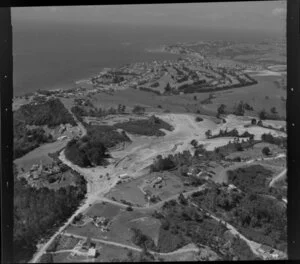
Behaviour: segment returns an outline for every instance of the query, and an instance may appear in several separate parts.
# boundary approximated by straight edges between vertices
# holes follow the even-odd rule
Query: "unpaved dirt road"
[[[279,181],[285,178],[286,176],[287,171],[286,167],[283,171],[274,177],[272,179],[269,184],[269,187],[273,187],[274,184]]]
[[[195,138],[201,140],[205,140],[205,131],[208,129],[214,129],[217,125],[212,121],[206,118],[204,121],[197,123],[193,115],[183,114],[157,114],[157,116],[169,123],[174,127],[174,131],[167,131],[164,137],[135,137],[135,141],[123,150],[116,151],[111,153],[113,159],[110,165],[106,167],[86,168],[82,168],[72,163],[66,159],[63,150],[60,154],[59,159],[64,163],[85,177],[87,184],[87,192],[86,199],[83,203],[66,222],[37,252],[31,261],[32,263],[36,263],[45,252],[48,247],[54,240],[73,220],[76,215],[84,211],[92,204],[96,202],[99,198],[104,196],[110,189],[116,185],[119,174],[126,173],[134,178],[140,176],[145,172],[145,168],[151,164],[154,158],[158,155],[166,155],[174,153],[173,149],[174,145],[180,143],[175,151],[180,152],[186,149],[191,149],[190,141]],[[83,136],[86,132],[83,128]],[[109,178],[105,176],[108,172]],[[114,164],[119,161],[117,166]],[[103,175],[102,179],[99,175]]]
[[[85,177],[87,184],[87,192],[86,199],[83,203],[69,219],[50,239],[46,244],[42,246],[34,256],[31,262],[36,263],[45,252],[47,248],[53,241],[73,220],[77,214],[85,211],[91,204],[104,199],[104,195],[108,192],[115,186],[119,179],[119,175],[125,173],[134,178],[143,175],[147,170],[148,166],[152,164],[154,158],[158,155],[164,156],[185,150],[189,150],[193,152],[193,148],[190,143],[192,139],[196,139],[200,144],[204,144],[207,149],[213,149],[214,147],[227,144],[230,139],[221,139],[219,138],[207,140],[205,134],[206,130],[218,131],[221,125],[218,125],[213,121],[205,117],[202,122],[195,122],[195,115],[189,114],[159,114],[155,113],[158,117],[172,125],[175,129],[172,131],[165,131],[166,135],[162,137],[130,136],[133,142],[123,149],[117,150],[111,152],[112,159],[108,167],[82,168],[72,163],[66,159],[63,150],[60,154],[59,159],[64,163]],[[83,135],[87,132],[83,129]]]
[[[262,259],[265,259],[267,256],[263,253],[258,250],[262,245],[262,244],[256,242],[248,239],[239,232],[235,227],[231,225],[227,222],[207,212],[208,216],[219,222],[222,222],[226,224],[226,228],[234,235],[239,237],[247,243],[251,250],[254,254]],[[287,255],[285,253],[275,249],[273,249],[274,253],[280,254],[279,255],[283,258],[281,259],[286,259],[287,257]],[[204,211],[204,210],[194,203],[190,203],[197,208],[202,211]]]

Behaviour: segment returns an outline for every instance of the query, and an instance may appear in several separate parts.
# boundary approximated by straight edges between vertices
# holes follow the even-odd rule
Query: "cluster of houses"
[[[53,164],[55,163],[45,165],[41,163],[39,164],[33,164],[31,168],[28,173],[27,173],[23,176],[28,180],[33,179],[31,180],[36,180],[42,178],[44,178],[51,175],[56,174],[61,172],[61,168],[59,165]]]
[[[109,228],[111,224],[111,222],[108,218],[101,216],[95,216],[91,217],[87,215],[85,215],[79,214],[74,220],[72,224],[72,225],[77,226],[83,226],[90,222],[91,222],[98,228],[103,232],[105,232],[109,231]]]
[[[95,216],[93,218],[93,222],[95,226],[101,230],[102,232],[106,232],[109,231],[109,227],[111,223],[111,221],[109,219],[102,216],[101,217]]]

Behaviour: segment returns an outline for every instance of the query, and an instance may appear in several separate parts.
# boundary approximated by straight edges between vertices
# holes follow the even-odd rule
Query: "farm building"
[[[126,173],[123,174],[121,174],[120,173],[119,178],[123,179],[127,179],[131,177]]]
[[[89,248],[88,253],[88,257],[95,258],[96,256],[97,251],[96,250],[94,247],[90,247],[92,248]]]

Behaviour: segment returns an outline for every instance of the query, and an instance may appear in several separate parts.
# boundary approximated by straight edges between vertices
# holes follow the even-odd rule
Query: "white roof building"
[[[120,178],[122,179],[129,178],[128,174],[126,173],[122,174],[120,174],[119,177]]]
[[[96,249],[94,248],[89,248],[88,253],[88,257],[94,257],[92,258],[96,257]]]

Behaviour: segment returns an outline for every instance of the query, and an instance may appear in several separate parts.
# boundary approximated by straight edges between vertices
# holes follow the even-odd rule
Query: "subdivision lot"
[[[151,216],[151,211],[139,211],[135,210],[131,211],[127,211],[123,208],[117,211],[115,205],[108,204],[104,204],[102,210],[101,208],[102,204],[98,204],[97,206],[91,209],[91,211],[87,211],[87,214],[91,216],[101,216],[108,217],[111,221],[108,232],[102,232],[101,229],[96,227],[93,223],[89,223],[82,227],[69,226],[66,230],[66,232],[76,235],[98,239],[102,239],[115,242],[121,243],[132,246],[136,246],[131,240],[133,233],[130,229],[135,227],[141,229],[143,233],[151,237],[154,241],[158,241],[158,233],[160,226],[160,221],[156,219]],[[112,211],[108,211],[110,206]]]
[[[182,178],[171,172],[166,171],[164,172],[157,172],[149,173],[143,176],[125,183],[117,184],[106,196],[107,198],[115,200],[121,202],[125,200],[126,201],[138,206],[144,206],[149,202],[145,197],[146,193],[160,198],[160,200],[164,200],[176,194],[183,192],[184,190],[188,191],[193,189],[194,187],[184,186]],[[157,184],[154,184],[155,180],[159,180],[159,177],[162,178],[161,182]]]

